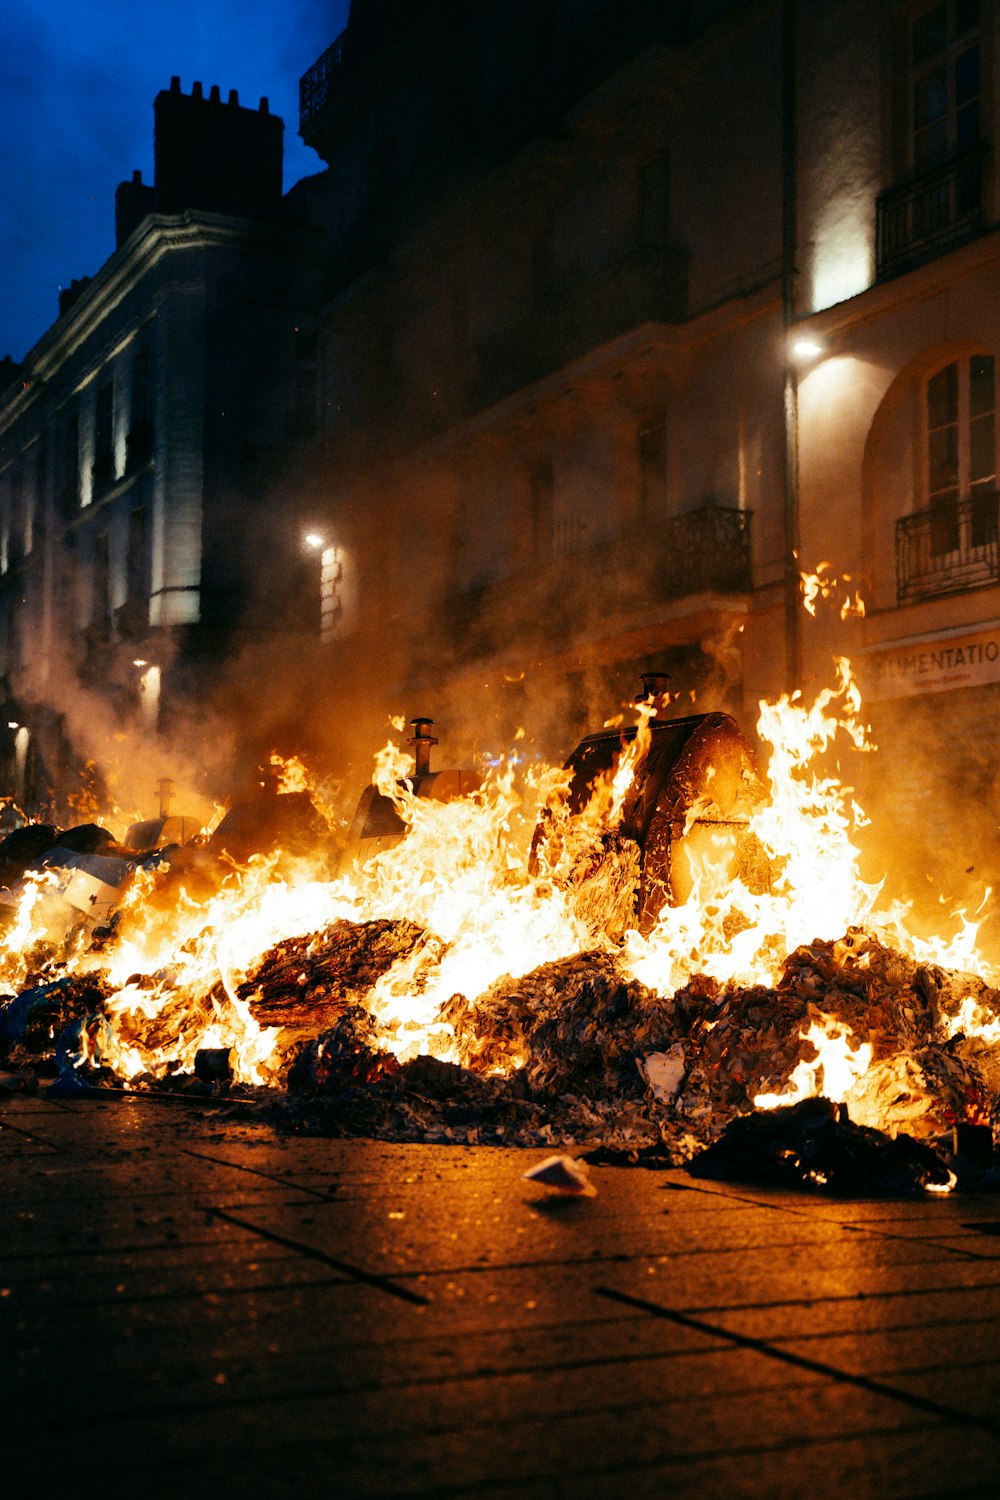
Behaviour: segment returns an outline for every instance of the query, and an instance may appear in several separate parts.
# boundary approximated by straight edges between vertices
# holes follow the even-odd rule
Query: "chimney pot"
[[[203,86],[201,81],[194,81],[192,86],[191,98],[202,99],[203,97]]]
[[[209,97],[211,102],[217,103],[221,103],[220,85],[213,84],[210,89]]]
[[[262,96],[260,100],[260,113],[267,115],[269,112],[269,101],[267,96]]]
[[[230,89],[228,96],[228,102],[230,106],[238,106],[239,102],[238,93],[237,89]]]
[[[181,81],[179,75],[172,75],[170,83],[170,91],[178,94],[181,90]]]
[[[669,687],[670,675],[662,672],[641,673],[642,691],[639,702],[647,705],[655,709],[666,708],[669,702]]]
[[[430,752],[432,747],[438,744],[438,740],[429,732],[434,725],[432,718],[418,717],[410,721],[414,729],[414,735],[408,741],[414,752],[414,768],[415,778],[419,780],[430,773]]]

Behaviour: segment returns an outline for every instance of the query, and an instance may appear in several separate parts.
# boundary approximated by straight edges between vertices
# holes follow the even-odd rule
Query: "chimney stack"
[[[185,95],[176,76],[168,90],[161,90],[154,102],[155,211],[170,215],[193,209],[258,219],[272,217],[281,202],[282,187],[283,120],[270,114],[265,99],[257,111],[239,106],[237,90],[231,90],[224,106],[219,85],[212,85],[206,99],[201,82],[193,83],[190,95]]]

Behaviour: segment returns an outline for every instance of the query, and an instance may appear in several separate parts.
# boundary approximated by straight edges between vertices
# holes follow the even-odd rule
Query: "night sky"
[[[349,0],[11,0],[0,2],[0,352],[21,359],[57,317],[59,287],[96,272],[114,249],[114,190],[138,167],[149,184],[153,174],[153,99],[176,73],[186,94],[195,80],[220,86],[223,99],[235,87],[242,104],[256,108],[263,94],[285,122],[285,186],[322,169],[324,163],[298,139],[298,79],[344,27]]]

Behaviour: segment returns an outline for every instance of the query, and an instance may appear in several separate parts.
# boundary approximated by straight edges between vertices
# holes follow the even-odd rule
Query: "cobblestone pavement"
[[[267,1126],[183,1102],[121,1097],[70,1103],[0,1095],[0,1327],[4,1398],[0,1473],[6,1494],[21,1496],[476,1496],[489,1497],[804,1496],[996,1496],[1000,1482],[1000,1200],[976,1197],[847,1203],[694,1181],[684,1173],[595,1168],[596,1199],[552,1199],[520,1177],[540,1153],[279,1137]]]

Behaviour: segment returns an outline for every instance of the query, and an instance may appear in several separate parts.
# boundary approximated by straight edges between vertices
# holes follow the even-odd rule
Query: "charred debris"
[[[424,1054],[402,1062],[383,1047],[370,1003],[377,982],[403,961],[416,988],[444,953],[442,940],[413,922],[386,919],[332,924],[283,939],[260,956],[237,986],[237,997],[260,1027],[275,1028],[273,1088],[234,1084],[226,1047],[198,1050],[192,1070],[133,1076],[129,1086],[263,1112],[288,1131],[420,1141],[570,1148],[590,1159],[666,1167],[687,1163],[694,1173],[851,1194],[990,1189],[1000,1185],[992,1141],[1000,1118],[1000,1044],[962,1031],[968,1005],[1000,1016],[1000,994],[980,978],[913,961],[861,928],[790,953],[774,987],[742,987],[699,975],[668,997],[629,977],[612,945],[543,965],[520,977],[504,976],[480,994],[455,993],[442,1004],[436,1022],[454,1038],[452,1062]],[[0,841],[0,883],[12,893],[32,869],[57,869],[57,880],[46,888],[78,945],[83,930],[90,959],[85,968],[68,965],[59,940],[38,946],[20,992],[0,997],[0,1087],[77,1094],[123,1086],[107,1059],[113,986],[101,960],[102,946],[114,939],[114,905],[138,868],[153,868],[161,894],[181,870],[187,879],[260,848],[315,843],[319,817],[305,793],[280,798],[266,785],[258,802],[233,810],[207,842],[150,850],[119,844],[95,824],[67,831],[29,823]],[[749,751],[733,719],[716,714],[657,724],[618,829],[630,849],[633,925],[650,925],[664,903],[684,899],[683,841],[721,837],[743,879],[767,883],[766,860],[748,832],[748,811],[763,792]],[[799,1064],[818,1061],[810,1027],[839,1027],[852,1044],[871,1046],[871,1063],[842,1104],[817,1097],[761,1110],[754,1100],[783,1092]],[[393,803],[368,789],[352,825],[348,857],[365,857],[406,835]],[[589,736],[570,757],[570,797],[578,801],[634,730]],[[417,720],[415,738],[417,794],[445,800],[468,790],[463,772],[430,773],[430,720]],[[170,995],[142,1031],[146,1052],[171,1025]],[[164,976],[136,973],[128,983],[163,990]],[[543,821],[536,832],[536,850],[548,835]],[[822,1064],[813,1093],[823,1094]]]

